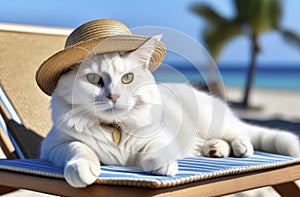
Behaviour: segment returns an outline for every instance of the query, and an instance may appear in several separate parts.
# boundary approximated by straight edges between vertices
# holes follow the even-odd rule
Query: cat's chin
[[[105,113],[118,113],[127,112],[129,108],[129,106],[128,105],[116,104],[115,104],[111,102],[102,103],[96,102],[94,105],[95,108],[92,110],[94,110]]]
[[[124,115],[123,114],[127,113],[127,110],[123,109],[115,108],[112,108],[102,111],[102,114],[114,116]]]
[[[128,113],[128,109],[124,107],[113,106],[111,107],[101,111],[101,118],[102,116],[107,117],[112,117],[108,119],[116,120],[114,119],[119,119],[119,117],[123,117],[124,115]]]
[[[120,105],[119,105],[114,104],[110,105],[110,107],[104,110],[104,112],[108,112],[113,114],[118,113],[123,113],[128,112],[128,106]]]

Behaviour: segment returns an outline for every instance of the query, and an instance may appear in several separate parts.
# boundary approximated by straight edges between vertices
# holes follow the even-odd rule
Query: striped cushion
[[[296,158],[260,152],[255,152],[254,156],[250,158],[233,158],[231,157],[225,158],[192,157],[179,160],[179,172],[175,177],[150,175],[143,172],[138,169],[128,167],[114,166],[101,166],[101,174],[96,182],[96,183],[101,184],[120,185],[156,188],[170,187],[201,180],[203,180],[228,175],[236,174],[253,171],[283,166],[296,163],[300,163],[300,158]],[[38,159],[23,159],[19,160],[0,160],[0,169],[20,172],[57,178],[63,178],[63,168],[55,167],[51,162]]]

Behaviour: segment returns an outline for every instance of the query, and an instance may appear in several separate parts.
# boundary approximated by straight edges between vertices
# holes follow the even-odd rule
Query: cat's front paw
[[[213,139],[203,143],[205,144],[201,147],[201,151],[202,155],[210,157],[220,158],[223,157],[227,157],[230,155],[231,149],[230,145],[225,141],[220,139]]]
[[[150,171],[149,173],[157,175],[171,176],[175,176],[178,172],[178,166],[177,162],[172,162],[174,163],[169,164],[154,170]]]
[[[160,175],[169,176],[175,176],[178,172],[178,164],[176,161],[171,163],[165,164],[167,163],[161,163],[161,165],[158,165],[158,161],[154,159],[149,159],[145,161],[144,160],[144,164],[143,167],[142,167],[144,171],[150,174]]]
[[[100,165],[99,161],[91,161],[84,159],[77,159],[75,160],[70,160],[66,165],[64,169],[64,175],[67,182],[72,186],[78,188],[87,187],[85,186],[92,184],[92,182],[93,184],[100,174],[101,170],[100,169]]]
[[[234,140],[231,143],[232,148],[234,156],[239,157],[249,157],[253,155],[254,153],[254,149],[252,144],[250,140],[246,138],[238,138]]]

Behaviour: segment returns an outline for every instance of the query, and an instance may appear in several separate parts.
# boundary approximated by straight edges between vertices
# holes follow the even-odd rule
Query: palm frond
[[[206,45],[213,58],[216,60],[218,59],[225,45],[232,39],[240,35],[241,35],[245,34],[242,28],[238,22],[234,20],[228,20],[218,24],[209,26],[204,32],[204,39],[206,43]]]
[[[261,33],[267,31],[269,31],[275,29],[279,26],[282,13],[281,1],[279,0],[234,0],[234,5],[237,13],[236,18],[239,22],[246,25],[250,27],[252,32]]]
[[[278,28],[280,25],[280,21],[283,13],[282,12],[282,1],[278,0],[272,0],[275,2],[270,4],[270,16],[271,24],[274,29]]]
[[[208,5],[204,4],[198,4],[200,3],[196,4],[195,4],[190,7],[191,11],[200,16],[206,19],[208,22],[213,23],[219,23],[224,21],[227,20],[225,17],[218,13],[215,9]]]
[[[282,35],[285,40],[291,44],[296,46],[299,50],[300,48],[300,35],[296,33],[289,30],[283,29],[278,29],[278,30]]]

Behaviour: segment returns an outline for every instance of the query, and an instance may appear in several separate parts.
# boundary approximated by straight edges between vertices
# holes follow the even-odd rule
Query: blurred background
[[[216,62],[226,86],[231,87],[241,87],[246,89],[246,85],[261,88],[275,88],[300,90],[300,46],[299,42],[300,26],[300,0],[286,0],[282,1],[272,0],[254,0],[250,1],[228,0],[195,0],[175,1],[167,0],[137,1],[131,0],[127,1],[115,0],[104,1],[90,0],[83,1],[77,0],[45,0],[41,1],[37,0],[12,0],[0,2],[0,22],[70,28],[75,28],[86,21],[102,18],[108,18],[118,20],[124,23],[130,28],[145,26],[161,26],[176,29],[199,41],[210,53]],[[176,56],[169,54],[164,62],[187,71],[190,67]],[[252,70],[253,76],[249,76],[249,68],[254,65],[258,66]],[[253,32],[255,32],[256,49],[253,49]],[[244,90],[244,98],[240,101],[246,105],[249,101],[245,100],[246,90]],[[186,76],[193,78],[193,71]]]

